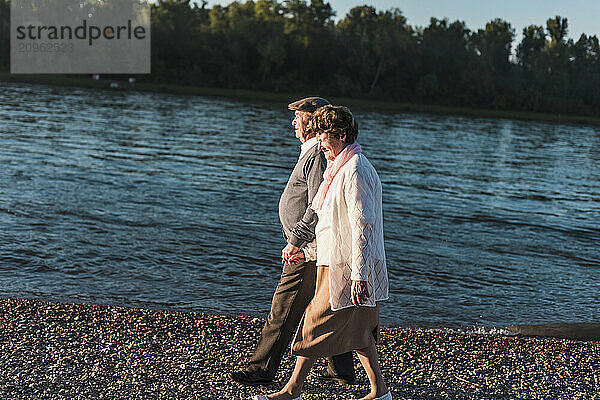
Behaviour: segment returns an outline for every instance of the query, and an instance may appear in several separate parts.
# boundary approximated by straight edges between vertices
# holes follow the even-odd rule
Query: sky
[[[523,28],[532,24],[544,26],[547,19],[559,15],[568,19],[568,37],[573,38],[576,42],[582,33],[600,37],[600,0],[565,0],[561,1],[551,0],[407,0],[328,0],[332,7],[337,13],[336,19],[342,19],[352,7],[367,4],[375,7],[377,11],[384,11],[395,7],[399,8],[407,19],[408,24],[414,27],[419,26],[427,26],[431,17],[442,19],[446,17],[451,21],[460,20],[465,22],[468,28],[474,31],[484,28],[486,23],[496,18],[500,18],[510,23],[515,30],[516,36],[514,44],[520,42]],[[215,4],[226,5],[234,0],[208,0],[209,7]],[[246,0],[237,0],[243,2]]]

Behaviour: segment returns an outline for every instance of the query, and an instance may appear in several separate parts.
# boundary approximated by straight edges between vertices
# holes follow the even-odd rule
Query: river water
[[[279,254],[283,245],[276,205],[300,150],[290,124],[292,115],[283,104],[242,102],[228,99],[0,83],[0,297],[18,297],[265,316],[280,272]],[[408,113],[382,113],[354,110],[360,125],[359,143],[381,177],[384,190],[384,220],[391,295],[382,308],[382,321],[389,325],[440,327],[502,327],[510,324],[599,321],[600,315],[600,130],[596,127]]]

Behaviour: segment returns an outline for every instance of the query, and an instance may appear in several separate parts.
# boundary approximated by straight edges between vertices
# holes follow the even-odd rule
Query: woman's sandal
[[[378,397],[372,400],[392,400],[391,392],[389,390],[387,393],[382,396]],[[264,399],[260,399],[258,400],[262,400]]]

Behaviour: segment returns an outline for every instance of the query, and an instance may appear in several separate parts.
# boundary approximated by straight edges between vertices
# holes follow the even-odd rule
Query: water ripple
[[[277,213],[277,202],[299,152],[290,124],[292,115],[281,104],[251,104],[222,99],[130,92],[116,92],[0,83],[0,161],[4,167],[0,180],[0,296],[21,296],[259,315],[265,315],[281,269],[278,257],[283,244]],[[599,320],[597,303],[580,299],[596,299],[600,278],[600,137],[593,127],[432,115],[354,112],[362,127],[359,138],[365,153],[377,169],[383,182],[386,245],[391,285],[391,298],[382,309],[383,322],[405,324],[498,325]]]

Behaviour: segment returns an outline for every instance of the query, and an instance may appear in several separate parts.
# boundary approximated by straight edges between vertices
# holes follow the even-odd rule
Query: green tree
[[[377,73],[377,55],[375,49],[375,44],[377,33],[378,16],[374,7],[366,5],[352,8],[345,17],[345,18],[338,23],[337,27],[343,47],[342,62],[340,66],[338,80],[342,77],[346,78],[344,90],[342,94],[347,95],[368,93],[371,85]]]
[[[161,0],[151,6],[152,42],[152,64],[153,76],[169,82],[180,83],[198,82],[197,77],[205,75],[206,61],[210,59],[210,50],[203,45],[207,36],[208,12],[205,8],[206,2],[201,5],[191,4],[189,0]]]
[[[549,44],[551,48],[552,47],[563,44],[564,46],[566,36],[568,32],[568,23],[567,18],[563,18],[559,16],[555,16],[557,17],[548,19],[546,24],[547,30],[551,40]]]
[[[407,79],[406,71],[413,65],[411,55],[414,54],[416,42],[412,30],[406,24],[406,19],[398,8],[377,13],[374,7],[368,6],[353,7],[342,21],[338,23],[337,27],[344,50],[344,61],[341,65],[338,76],[351,77],[353,84],[348,84],[350,90],[346,94],[354,94],[367,93],[379,95],[384,94],[398,98],[408,98]]]
[[[523,29],[523,39],[517,48],[516,55],[520,66],[527,72],[531,73],[538,70],[541,67],[540,63],[542,58],[542,53],[547,44],[547,39],[543,27],[535,25],[531,25]]]
[[[566,38],[568,31],[568,19],[558,16],[547,20],[546,27],[550,40],[547,44],[544,51],[546,55],[547,65],[546,64],[548,76],[545,85],[545,92],[552,97],[567,97],[569,89],[569,48],[573,43],[567,43]]]
[[[515,32],[510,23],[499,19],[494,19],[486,24],[485,30],[479,29],[472,39],[480,57],[484,60],[488,68],[495,74],[507,74],[511,68],[510,56],[512,43],[514,39]]]
[[[326,3],[321,0],[311,0],[310,5],[303,0],[285,0],[284,11],[286,15],[286,33],[297,36],[304,40],[307,47],[311,38],[311,34],[315,31],[321,31],[323,28],[332,26],[335,13],[328,2]]]
[[[583,103],[597,109],[600,105],[600,91],[597,89],[600,88],[600,45],[597,36],[589,36],[582,34],[577,42],[571,47],[572,67],[571,75],[572,83],[572,98],[581,99]]]
[[[435,101],[446,103],[452,102],[462,90],[458,86],[469,62],[470,54],[469,50],[471,33],[463,21],[456,21],[449,24],[447,19],[439,20],[431,17],[429,26],[421,31],[418,38],[420,44],[422,69],[421,78],[437,82],[438,91],[435,97]]]
[[[283,6],[275,0],[258,0],[255,6],[256,15],[264,32],[264,36],[257,46],[259,54],[261,58],[259,69],[262,75],[261,82],[266,83],[270,80],[274,89],[280,89],[279,84],[280,79],[275,78],[282,75],[287,53],[286,50],[287,42],[284,33],[284,28],[285,22]]]
[[[377,19],[378,21],[374,41],[374,52],[377,59],[377,68],[369,92],[373,93],[378,82],[383,81],[389,83],[392,87],[396,87],[393,81],[396,75],[403,72],[401,69],[410,53],[408,50],[414,42],[412,35],[412,31],[407,28],[406,19],[399,9],[395,8],[385,12],[380,12]]]
[[[260,83],[260,67],[261,59],[258,49],[258,45],[264,37],[263,28],[256,14],[255,3],[250,0],[243,3],[235,1],[224,7],[216,6],[211,9],[209,14],[210,22],[210,30],[213,35],[214,51],[218,54],[220,67],[219,76],[219,84],[229,87],[258,88]]]
[[[519,103],[517,104],[517,108],[532,111],[537,111],[541,109],[543,95],[542,93],[543,83],[547,74],[546,57],[544,51],[548,42],[543,26],[531,25],[523,29],[523,38],[521,42],[517,47],[516,54],[521,73],[521,90]]]
[[[286,68],[287,81],[290,89],[300,90],[304,87],[311,86],[319,90],[324,90],[330,82],[330,77],[336,72],[336,56],[338,47],[335,38],[333,18],[335,14],[329,3],[323,2],[323,0],[313,0],[308,4],[302,0],[289,0],[284,3],[285,26],[284,31],[288,38]]]
[[[596,36],[583,35],[575,42],[568,38],[568,19],[558,16],[547,20],[545,27],[532,25],[523,30],[523,38],[516,48],[516,63],[510,58],[515,29],[507,21],[495,19],[473,33],[463,22],[432,18],[427,27],[413,29],[398,8],[378,12],[373,6],[354,7],[336,25],[333,20],[335,12],[325,0],[241,0],[208,8],[205,0],[198,4],[190,0],[158,0],[152,6],[152,74],[148,79],[164,82],[209,86],[339,95],[444,104],[460,104],[478,107],[515,108],[521,110],[600,113],[600,47]],[[9,69],[10,29],[10,0],[0,0],[0,69]]]
[[[485,29],[479,29],[470,39],[472,54],[469,65],[466,70],[468,75],[464,75],[462,80],[468,97],[478,100],[480,104],[496,108],[509,108],[515,95],[516,86],[513,74],[513,65],[510,60],[511,48],[515,33],[510,23],[499,19],[494,19],[486,24]]]

